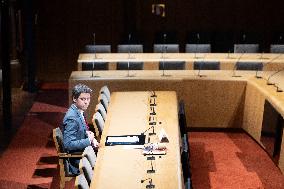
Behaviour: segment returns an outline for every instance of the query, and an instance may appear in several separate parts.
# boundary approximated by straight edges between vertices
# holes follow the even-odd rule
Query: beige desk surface
[[[156,174],[147,174],[146,171],[151,168],[151,161],[147,161],[145,156],[141,155],[141,149],[125,149],[124,146],[104,146],[106,136],[113,135],[118,135],[139,134],[149,128],[148,122],[150,110],[149,103],[150,92],[114,92],[111,96],[111,100],[105,125],[102,136],[101,146],[98,153],[97,160],[91,185],[91,189],[105,189],[109,188],[114,189],[119,189],[123,188],[136,189],[145,188],[148,181],[141,183],[141,179],[152,178],[155,188],[166,189],[174,189],[183,188],[183,182],[180,158],[180,149],[178,120],[177,99],[176,93],[172,91],[156,92],[157,96],[157,108],[156,106],[157,119],[162,124],[155,127],[158,132],[163,127],[168,134],[170,142],[166,144],[168,149],[168,154],[159,158],[157,156],[153,164]],[[151,142],[157,141],[156,136],[151,136]],[[146,133],[146,139],[149,137]]]
[[[141,61],[145,63],[144,69],[158,69],[157,63],[162,60],[169,61],[186,61],[186,69],[193,69],[191,64],[195,61],[220,61],[220,70],[230,70],[234,68],[234,64],[238,61],[257,62],[262,62],[264,65],[264,70],[277,70],[284,67],[284,58],[283,54],[261,53],[244,53],[246,54],[238,53],[191,53],[168,53],[164,54],[158,53],[133,53],[129,55],[128,53],[99,53],[95,54],[91,53],[83,53],[79,55],[77,62],[78,62],[78,70],[81,70],[81,62],[108,62],[112,63],[121,62],[125,62],[129,61],[133,62],[137,62]],[[111,63],[109,69],[116,69],[115,65]],[[153,64],[155,65],[148,65]]]

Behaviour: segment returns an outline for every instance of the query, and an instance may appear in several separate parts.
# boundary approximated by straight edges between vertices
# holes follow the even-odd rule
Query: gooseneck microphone
[[[129,61],[130,57],[130,46],[131,34],[129,34],[128,37],[128,56],[127,69],[128,67],[127,71],[128,70],[127,75],[129,78],[130,74],[129,76],[130,63],[130,59]]]
[[[274,62],[274,60],[278,59],[279,57],[283,55],[284,54],[279,54],[279,55],[273,58],[264,65],[266,66]],[[258,76],[259,68],[258,70],[257,68],[255,77],[259,79],[263,77],[262,76]]]
[[[238,62],[240,61],[242,57],[246,52],[247,51],[243,51],[242,53],[237,60],[233,68],[233,73],[232,77],[242,77],[240,75],[236,75],[236,70]]]
[[[145,135],[146,132],[152,128],[154,129],[154,125],[151,126],[145,130],[145,131],[140,134],[141,135]]]
[[[141,183],[143,183],[148,180],[149,180],[149,184],[147,185],[146,186],[147,189],[155,188],[155,184],[154,186],[152,178],[149,178],[141,180]]]
[[[274,85],[276,84],[269,81],[273,76],[274,76],[283,71],[284,71],[284,68],[283,68],[279,70],[270,75],[267,80],[267,85]],[[281,91],[280,91],[278,86],[276,86],[277,88],[277,92],[283,92]]]
[[[95,35],[97,34],[93,33],[93,41],[94,49],[93,47],[94,52],[94,56],[96,60],[96,45],[95,47],[96,42],[95,39],[96,41],[95,37],[96,39]],[[94,66],[95,62],[93,60],[92,65],[92,72],[91,77],[94,77]]]
[[[200,36],[198,32],[196,35],[197,39],[197,43],[195,45],[195,50],[194,54],[195,52],[194,57],[195,58],[199,58],[196,56],[197,54],[197,49],[199,44],[200,38]]]

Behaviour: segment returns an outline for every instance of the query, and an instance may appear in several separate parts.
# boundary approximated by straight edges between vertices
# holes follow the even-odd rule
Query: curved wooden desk
[[[275,87],[270,85],[266,85],[266,79],[275,72],[261,72],[258,74],[264,77],[256,80],[254,71],[237,71],[235,75],[240,75],[243,77],[232,77],[232,71],[227,70],[211,71],[201,71],[200,75],[206,75],[206,77],[201,77],[197,76],[198,70],[168,71],[164,72],[169,76],[161,76],[162,72],[157,70],[144,70],[142,71],[131,71],[130,74],[134,77],[127,77],[127,71],[106,71],[96,72],[100,77],[90,78],[91,72],[87,71],[83,72],[77,71],[72,73],[69,80],[70,91],[76,83],[83,83],[88,85],[94,89],[93,100],[88,111],[88,115],[92,116],[97,100],[97,94],[100,88],[104,85],[108,85],[111,92],[120,91],[145,91],[158,90],[177,91],[178,99],[184,101],[188,126],[190,128],[200,127],[209,128],[242,128],[246,131],[257,141],[262,144],[260,140],[263,116],[263,112],[265,100],[269,101],[276,110],[284,117],[284,93],[277,93]],[[284,89],[284,71],[270,78],[270,81],[276,83],[280,88]],[[280,169],[284,172],[284,151],[281,150],[279,165]]]

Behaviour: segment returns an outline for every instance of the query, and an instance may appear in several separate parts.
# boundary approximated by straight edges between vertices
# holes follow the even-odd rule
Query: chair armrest
[[[62,159],[67,158],[81,158],[82,156],[82,152],[78,153],[74,153],[70,154],[66,153],[58,153],[59,158],[64,158]]]

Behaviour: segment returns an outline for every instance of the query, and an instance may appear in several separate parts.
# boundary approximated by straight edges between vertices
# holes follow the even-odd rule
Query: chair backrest
[[[109,102],[108,97],[104,94],[106,93],[101,93],[100,95],[99,93],[98,102],[99,103],[101,103],[104,107],[106,111],[106,113],[108,108]]]
[[[107,98],[108,102],[110,102],[110,98],[111,94],[109,88],[105,85],[102,87],[101,88],[99,92],[101,94],[105,94],[105,95]]]
[[[156,53],[163,53],[161,52],[168,53],[179,53],[179,44],[154,44],[154,47],[153,52]]]
[[[184,70],[185,68],[185,61],[160,61],[159,64],[159,70]]]
[[[86,45],[84,51],[86,53],[111,53],[111,45]]]
[[[93,121],[94,125],[95,126],[97,127],[100,134],[101,134],[104,128],[104,123],[105,123],[100,113],[98,112],[96,112],[93,117]]]
[[[108,70],[109,64],[108,62],[82,62],[82,71],[93,70]]]
[[[144,64],[143,62],[129,62],[129,70],[143,70]],[[117,62],[117,70],[128,70],[128,62]]]
[[[211,51],[211,44],[186,44],[185,52],[188,53],[210,53]]]
[[[94,151],[92,146],[89,146],[85,148],[82,155],[87,158],[92,168],[93,169],[95,165],[96,161],[96,156],[95,151]]]
[[[253,70],[257,71],[258,70],[262,70],[263,68],[263,63],[261,62],[245,62],[241,61],[243,62],[237,62],[236,65],[236,70]]]
[[[53,129],[53,138],[57,152],[58,154],[63,153],[65,153],[65,150],[63,140],[63,136],[61,131],[59,127]],[[65,171],[60,174],[64,174],[59,176],[61,176],[65,175],[66,176],[75,176],[70,172],[69,167],[69,161],[68,163],[67,159],[59,159],[59,165],[62,172],[63,170]]]
[[[220,62],[216,61],[195,61],[193,65],[195,71],[196,70],[220,70]]]
[[[259,44],[234,44],[234,53],[258,53],[259,51]]]
[[[85,174],[81,174],[77,176],[75,182],[75,189],[89,189],[89,185],[84,175]]]
[[[87,181],[89,186],[90,186],[93,175],[93,171],[91,165],[88,160],[87,157],[82,157],[82,159],[80,161],[79,166],[80,172],[82,175],[83,173]]]
[[[117,52],[120,53],[143,53],[143,45],[141,44],[119,44],[117,47]]]
[[[98,103],[95,108],[95,112],[99,112],[102,116],[105,122],[106,116],[107,114],[105,109],[104,106],[100,103]]]
[[[58,153],[64,153],[65,151],[63,141],[63,136],[61,131],[59,127],[58,127],[54,129],[53,130],[53,137],[55,144],[56,149]]]
[[[270,47],[270,53],[284,53],[284,44],[271,44]]]

